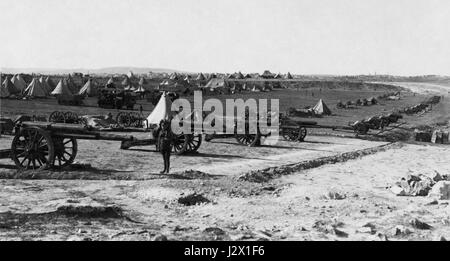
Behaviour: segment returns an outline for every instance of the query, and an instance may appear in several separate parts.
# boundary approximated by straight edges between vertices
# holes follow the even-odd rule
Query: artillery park
[[[450,239],[450,84],[448,51],[439,44],[448,42],[447,15],[438,16],[432,24],[427,14],[445,9],[416,0],[407,7],[422,13],[424,17],[407,13],[395,3],[384,3],[393,9],[367,1],[373,16],[360,1],[346,0],[316,6],[306,1],[285,1],[275,4],[267,0],[255,7],[254,18],[228,1],[214,1],[214,18],[189,0],[172,6],[156,1],[117,1],[106,7],[94,0],[79,18],[71,13],[88,1],[22,1],[11,11],[22,17],[17,10],[48,9],[60,19],[39,18],[42,22],[24,18],[7,30],[25,35],[0,43],[0,240],[7,241],[304,241],[445,241]],[[265,112],[245,107],[232,116],[194,106],[194,95],[201,95],[203,103],[214,100],[225,107],[227,100],[277,101],[278,109]],[[186,107],[171,107],[183,99],[194,109],[184,116],[187,131],[179,133],[167,128]],[[51,44],[43,43],[41,23],[62,35]],[[211,126],[192,127],[197,118],[212,119]],[[119,7],[131,15],[120,21],[112,19]],[[430,27],[410,29],[417,20]],[[221,8],[235,15],[225,21]],[[419,33],[423,31],[430,37],[430,46]],[[90,18],[100,22],[95,26],[87,22]],[[231,123],[230,132],[226,132],[224,122]],[[118,63],[138,65],[110,67]],[[261,127],[276,121],[277,127]],[[255,132],[248,131],[251,124],[255,124]],[[252,120],[250,113],[255,113],[257,120]]]
[[[436,171],[444,175],[450,171],[448,161],[449,145],[414,142],[413,130],[425,126],[443,128],[448,125],[448,100],[444,98],[430,110],[404,115],[401,124],[397,123],[380,130],[370,130],[365,134],[358,135],[352,130],[334,130],[326,128],[307,128],[308,133],[303,142],[281,139],[276,145],[247,146],[238,144],[233,137],[202,142],[197,152],[173,156],[171,175],[158,174],[163,160],[153,146],[133,147],[123,151],[117,141],[91,140],[79,139],[77,156],[72,164],[60,169],[32,170],[18,170],[10,158],[0,160],[2,190],[1,217],[3,239],[39,239],[146,240],[162,234],[172,240],[194,239],[205,240],[210,239],[255,240],[261,238],[276,240],[289,239],[297,240],[358,239],[374,239],[380,233],[394,239],[429,239],[448,232],[446,223],[446,204],[426,205],[433,200],[427,197],[398,197],[387,189],[401,178],[411,174],[432,174]],[[311,82],[299,80],[294,82],[280,79],[276,81],[289,87],[261,92],[243,91],[236,93],[213,93],[206,96],[221,99],[275,98],[280,100],[280,111],[285,114],[289,109],[315,105],[318,99],[323,99],[333,113],[319,118],[291,116],[292,121],[315,121],[319,124],[341,126],[379,114],[385,114],[418,104],[432,96],[447,96],[450,84],[396,82],[379,84],[349,84],[335,79],[332,86],[326,81]],[[106,115],[130,111],[98,108],[97,97],[85,97],[82,106],[59,105],[54,97],[25,99],[1,99],[1,114],[15,119],[20,115],[33,115],[46,118],[54,111],[69,111],[79,115]],[[434,230],[420,230],[404,236],[392,235],[393,229],[416,217],[418,211],[427,211],[420,218],[433,226]],[[337,109],[338,101],[356,100],[362,97],[377,97],[392,91],[401,91],[399,100],[380,99],[375,105]],[[144,115],[150,115],[156,105],[146,99],[138,99],[135,107],[142,105]],[[1,148],[10,148],[13,136],[3,135],[0,141]],[[149,132],[134,132],[130,130],[126,134],[145,139]],[[210,227],[221,229],[218,235],[205,232]],[[336,235],[333,229],[345,231],[346,236]],[[382,163],[377,169],[367,167],[378,162]],[[375,227],[368,232],[364,225],[369,223]],[[343,227],[334,228],[335,222],[343,222]],[[403,160],[407,154],[408,161]]]

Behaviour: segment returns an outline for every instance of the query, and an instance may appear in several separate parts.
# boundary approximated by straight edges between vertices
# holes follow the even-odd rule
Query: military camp
[[[304,241],[387,241],[445,241],[450,239],[450,70],[449,47],[450,2],[417,0],[401,1],[216,0],[74,1],[24,0],[0,2],[3,39],[0,46],[0,241],[87,241],[153,241],[180,241],[174,246],[170,243],[146,244],[144,257],[183,260],[187,257],[200,257],[211,260],[233,259],[237,256],[276,259],[282,254],[305,259],[308,252],[301,246],[287,247],[269,241],[289,241],[302,246]],[[122,253],[129,258],[138,251],[119,248],[114,251],[102,251],[102,255]],[[79,254],[86,258],[92,255],[80,249],[57,255],[60,259]],[[339,257],[340,245],[330,251],[324,246],[312,256],[327,252]],[[212,241],[224,241],[217,247],[201,247]],[[400,255],[421,252],[397,250]],[[17,260],[19,250],[10,255]],[[341,254],[346,259],[353,251]]]

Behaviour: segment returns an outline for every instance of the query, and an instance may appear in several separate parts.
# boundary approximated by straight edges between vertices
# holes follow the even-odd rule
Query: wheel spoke
[[[21,158],[22,156],[26,156],[29,154],[25,151],[24,151],[16,156],[18,157],[16,158]]]
[[[43,163],[44,164],[48,163],[47,162],[46,157],[45,159],[44,155],[40,154],[39,159],[40,157],[40,159]]]
[[[24,157],[24,158],[20,163],[21,166],[23,166],[23,162],[24,163],[27,158],[28,160],[28,155]]]
[[[36,157],[37,162],[39,165],[40,168],[43,164],[40,159],[40,155],[37,159]]]

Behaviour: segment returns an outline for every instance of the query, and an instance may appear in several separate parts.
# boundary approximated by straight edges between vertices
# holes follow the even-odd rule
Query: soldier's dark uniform
[[[164,169],[165,170],[161,171],[161,174],[165,173],[167,174],[169,173],[170,165],[170,156],[172,148],[173,140],[173,135],[170,128],[170,121],[166,121],[162,120],[160,125],[161,127],[160,137],[159,141],[160,141],[159,147],[161,152],[163,156],[164,164]]]

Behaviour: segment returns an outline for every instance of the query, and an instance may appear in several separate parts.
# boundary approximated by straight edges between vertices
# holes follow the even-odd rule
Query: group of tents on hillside
[[[293,79],[292,75],[289,73],[285,76],[278,74],[275,75],[266,70],[263,75],[254,75],[238,73],[221,75],[215,74],[206,74],[200,73],[196,76],[192,76],[187,74],[180,74],[175,72],[167,76],[155,89],[165,91],[172,91],[185,94],[189,94],[196,89],[208,94],[230,94],[243,91],[261,92],[270,91],[274,88],[279,88],[282,86],[278,83],[269,83],[259,84],[252,82],[240,82],[235,80],[241,79],[258,78],[270,78],[275,79],[280,78]],[[14,97],[12,98],[39,98],[51,96],[69,97],[74,95],[87,96],[96,96],[98,93],[98,89],[91,78],[87,80],[81,89],[75,85],[71,75],[66,78],[62,79],[55,85],[48,75],[44,80],[44,75],[39,78],[34,77],[28,84],[19,73],[11,77],[7,76],[1,83],[0,92],[0,98]],[[123,80],[118,88],[113,77],[109,78],[105,85],[105,89],[120,89],[138,94],[144,94],[146,91],[145,85],[147,85],[145,77],[140,77],[137,83],[137,77],[130,72]]]
[[[2,83],[0,89],[0,97],[3,98],[11,97],[36,98],[42,98],[50,96],[53,96],[65,98],[69,98],[75,95],[89,95],[94,93],[94,89],[90,78],[78,92],[74,94],[71,90],[69,85],[73,86],[75,84],[72,83],[70,77],[68,80],[62,79],[55,85],[48,75],[45,79],[42,75],[39,79],[34,77],[29,84],[26,83],[22,76],[19,74],[10,78],[6,77]]]
[[[52,92],[53,88],[52,89],[53,84],[48,76],[45,80],[44,77],[37,78],[33,78],[31,82],[27,86],[27,84],[21,75],[14,75],[12,78],[6,77],[2,83],[0,89],[0,97],[4,98],[12,96],[35,97],[44,97],[48,96]]]

